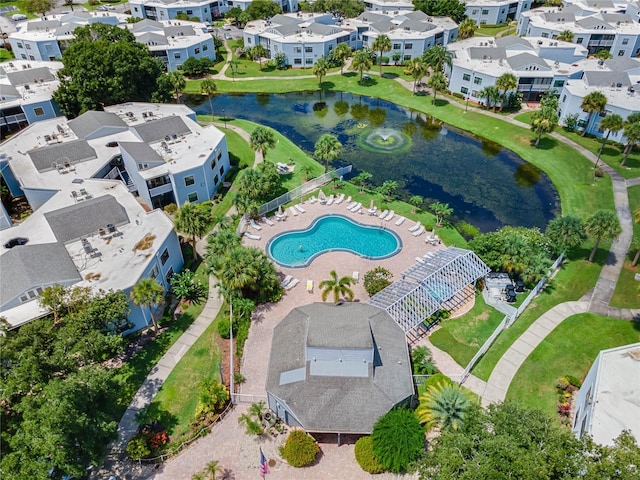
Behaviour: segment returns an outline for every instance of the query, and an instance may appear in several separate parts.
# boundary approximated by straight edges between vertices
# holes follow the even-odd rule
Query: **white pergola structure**
[[[402,279],[393,283],[372,297],[368,303],[387,311],[403,330],[407,334],[419,327],[429,329],[437,320],[428,325],[424,323],[433,314],[440,310],[450,310],[465,302],[474,291],[475,282],[486,275],[491,270],[473,251],[454,247],[438,251],[418,262],[402,273]]]

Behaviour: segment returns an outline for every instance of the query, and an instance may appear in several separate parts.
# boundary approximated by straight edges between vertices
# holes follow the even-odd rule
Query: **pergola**
[[[441,309],[450,310],[464,302],[473,294],[473,289],[467,288],[490,271],[489,267],[472,251],[454,247],[438,251],[418,262],[402,273],[402,280],[397,281],[375,295],[367,302],[388,312],[406,334],[420,326],[432,315]]]

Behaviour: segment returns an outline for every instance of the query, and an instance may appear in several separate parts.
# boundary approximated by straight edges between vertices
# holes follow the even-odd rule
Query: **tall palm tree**
[[[624,156],[621,165],[625,165],[628,157],[632,150],[634,145],[640,142],[640,113],[634,113],[629,115],[625,121],[623,133],[627,140],[624,150]]]
[[[482,99],[486,99],[485,106],[487,110],[492,106],[495,113],[497,108],[497,104],[500,99],[500,94],[498,90],[495,86],[487,86],[478,92],[478,98]]]
[[[599,210],[587,219],[585,223],[585,230],[589,236],[595,238],[596,242],[590,254],[588,261],[592,263],[597,250],[602,239],[610,239],[612,240],[620,234],[621,228],[618,217],[614,211],[603,210]]]
[[[600,127],[602,130],[606,130],[606,134],[603,138],[602,144],[599,150],[596,165],[596,167],[605,147],[607,141],[609,137],[612,132],[615,134],[624,128],[624,120],[620,115],[616,114],[610,114],[605,117],[600,123]]]
[[[133,287],[130,293],[130,297],[135,306],[139,306],[143,308],[143,318],[144,316],[144,307],[148,307],[150,317],[156,333],[158,332],[158,326],[153,316],[151,308],[160,304],[163,300],[164,289],[154,278],[141,278]]]
[[[360,187],[359,192],[362,193],[364,192],[364,189],[368,182],[372,177],[371,173],[366,171],[362,171],[356,176],[352,179],[352,183]]]
[[[318,140],[315,145],[314,156],[320,161],[325,161],[325,171],[328,171],[328,164],[339,157],[342,151],[342,145],[336,137],[330,134],[323,134]]]
[[[354,279],[349,276],[345,276],[339,279],[335,270],[330,271],[331,279],[325,280],[319,283],[319,288],[322,289],[322,301],[326,301],[326,299],[331,292],[334,296],[334,303],[338,303],[340,300],[340,296],[346,296],[349,301],[353,300],[354,294],[350,287],[350,285],[354,283]]]
[[[208,232],[211,220],[210,213],[199,205],[186,202],[175,214],[174,221],[176,230],[181,233],[190,236],[193,252],[193,258],[197,260],[197,255],[196,246],[197,238],[201,238]]]
[[[531,121],[531,129],[536,133],[536,140],[534,146],[538,146],[541,138],[543,134],[552,132],[558,124],[558,116],[555,110],[548,107],[544,107],[534,112]]]
[[[434,72],[443,71],[445,65],[452,67],[452,62],[453,56],[451,52],[447,50],[444,46],[440,45],[434,45],[434,46],[425,51],[422,56],[423,61],[429,66],[431,67]]]
[[[215,480],[216,478],[217,473],[221,471],[221,467],[219,466],[219,462],[216,460],[211,460],[213,461],[208,462],[205,468],[205,473],[209,476],[209,480]]]
[[[322,79],[327,73],[329,69],[329,63],[326,57],[320,57],[315,63],[312,68],[312,74],[318,78],[319,82],[319,87],[322,88]]]
[[[380,74],[382,74],[382,57],[383,53],[391,50],[392,46],[391,41],[387,35],[382,34],[375,39],[372,44],[372,49],[379,52],[378,61]]]
[[[209,100],[210,109],[212,120],[214,115],[212,99],[217,91],[217,86],[214,80],[210,78],[202,79],[200,86],[200,90],[201,94],[207,95]]]
[[[413,93],[415,93],[417,84],[428,72],[428,66],[419,58],[415,58],[410,60],[408,66],[407,64],[407,69],[414,80],[413,87]]]
[[[332,58],[340,64],[341,72],[340,70],[341,76],[343,73],[343,68],[347,59],[351,56],[351,48],[347,42],[340,42],[336,47],[331,53]]]
[[[354,55],[353,60],[351,65],[351,69],[359,72],[360,78],[359,83],[362,84],[363,74],[364,71],[367,71],[372,67],[371,52],[365,49],[362,49],[357,51]]]
[[[506,103],[507,97],[508,92],[516,89],[518,85],[518,81],[515,75],[511,73],[505,73],[499,77],[496,81],[495,86],[501,92],[501,100],[500,111],[502,111]]]
[[[437,95],[437,91],[443,91],[446,89],[447,85],[446,77],[444,75],[441,71],[437,71],[429,78],[428,83],[429,87],[431,87],[434,96],[432,102],[434,104],[436,103]]]
[[[186,85],[186,81],[184,75],[179,70],[174,70],[167,74],[169,78],[171,84],[176,96],[176,102],[180,104],[180,95]]]
[[[563,30],[557,37],[558,40],[568,42],[573,42],[574,37],[574,33],[570,30]]]
[[[266,127],[259,126],[252,131],[250,137],[250,142],[251,148],[255,151],[260,151],[264,160],[266,156],[268,149],[274,148],[276,145],[274,134],[272,130]]]
[[[463,39],[470,38],[474,36],[478,26],[474,20],[470,18],[465,18],[458,26],[458,38],[462,40]]]
[[[588,113],[587,121],[581,136],[584,136],[589,128],[592,118],[594,114],[603,111],[607,103],[607,98],[602,92],[598,91],[594,91],[586,95],[581,102],[581,106],[582,110]]]
[[[259,275],[259,266],[251,262],[246,248],[239,246],[229,250],[221,261],[218,269],[215,274],[228,292],[239,293],[245,288],[249,288],[254,285]]]
[[[432,211],[436,217],[436,225],[440,226],[446,217],[450,216],[453,212],[453,208],[450,207],[448,203],[434,202],[428,206]]]
[[[463,421],[468,410],[472,404],[470,398],[462,389],[459,385],[454,385],[439,383],[434,387],[430,388],[420,396],[420,404],[416,410],[416,414],[422,423],[426,423],[429,427],[438,426],[443,430],[453,429],[457,429]]]
[[[262,59],[267,53],[267,51],[265,47],[261,44],[256,44],[251,50],[251,57],[254,59],[258,59],[259,63],[259,68],[261,72],[262,69]]]

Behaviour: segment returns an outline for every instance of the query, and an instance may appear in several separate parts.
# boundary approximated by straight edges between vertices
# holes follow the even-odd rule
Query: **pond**
[[[322,134],[330,133],[336,136],[344,146],[341,158],[333,162],[332,166],[354,165],[352,176],[364,170],[372,174],[371,184],[378,186],[386,180],[396,181],[399,187],[397,192],[405,201],[414,195],[423,196],[428,202],[437,200],[449,204],[454,210],[454,220],[463,220],[486,232],[508,225],[543,228],[559,211],[559,196],[546,174],[517,155],[490,141],[473,137],[424,114],[378,99],[337,92],[301,92],[286,94],[218,94],[213,101],[214,114],[249,120],[275,128],[312,156],[315,143]],[[210,114],[209,102],[199,95],[188,98],[187,104],[199,114]]]

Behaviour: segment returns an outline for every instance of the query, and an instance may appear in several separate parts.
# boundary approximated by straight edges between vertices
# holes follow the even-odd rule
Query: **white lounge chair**
[[[274,224],[270,219],[265,216],[262,216],[260,220],[264,223],[270,226],[274,226]]]
[[[435,252],[428,252],[423,255],[423,257],[426,259],[428,259],[434,256],[435,254]]]
[[[390,210],[386,209],[383,211],[378,216],[378,218],[381,219],[385,219],[389,211]]]
[[[350,211],[355,212],[361,208],[362,206],[363,205],[359,202],[357,202],[350,208],[349,209]]]
[[[354,201],[350,203],[349,204],[346,208],[348,209],[346,210],[350,210],[356,206],[358,202]]]
[[[352,279],[353,277],[355,283],[358,283],[359,279],[359,272],[357,271],[353,271],[352,275]]]
[[[420,221],[419,220],[416,224],[408,229],[409,232],[414,232],[418,230],[422,225]]]
[[[293,278],[284,288],[285,290],[289,290],[296,286],[300,281],[296,278]]]
[[[311,203],[312,204],[316,202],[317,200],[318,199],[314,196],[312,196],[311,198],[310,196],[309,203]]]
[[[293,206],[295,207],[295,209],[302,213],[306,213],[306,211],[301,205],[297,204]]]
[[[261,236],[257,235],[255,235],[249,232],[245,232],[244,236],[250,239],[255,240],[260,240],[261,238]]]
[[[263,228],[257,224],[254,219],[250,219],[250,222],[249,222],[252,228],[259,231]]]
[[[384,216],[384,220],[386,221],[390,221],[395,216],[395,212],[392,210],[391,209],[385,218]]]
[[[405,217],[401,216],[396,220],[395,225],[398,226],[402,225],[402,224],[406,219]]]
[[[334,202],[334,196],[335,195],[331,194],[328,199],[326,203],[327,206],[332,205]]]
[[[413,236],[417,237],[423,234],[425,231],[426,230],[424,226],[421,225],[420,228],[412,233]]]
[[[282,282],[280,284],[281,287],[286,288],[286,287],[293,278],[293,276],[291,275],[286,275]]]
[[[289,209],[292,215],[294,216],[298,216],[298,213],[296,209],[292,206],[290,207],[289,208]]]
[[[345,196],[342,192],[336,199],[334,203],[337,204],[341,204],[344,200]]]
[[[307,284],[306,289],[309,293],[312,293],[313,292],[313,288],[314,284],[313,280],[307,280]]]
[[[285,221],[286,219],[286,213],[282,212],[283,213],[276,213],[275,216],[277,221]]]

